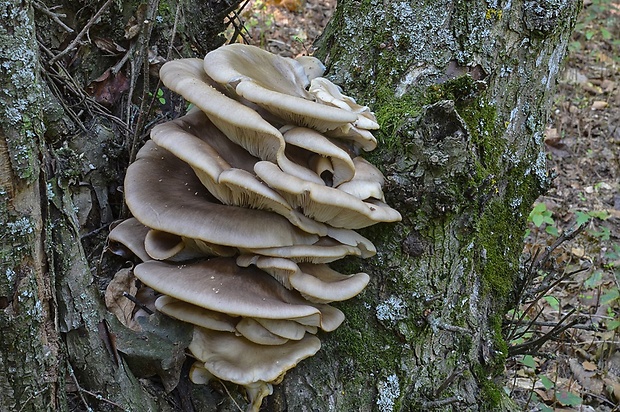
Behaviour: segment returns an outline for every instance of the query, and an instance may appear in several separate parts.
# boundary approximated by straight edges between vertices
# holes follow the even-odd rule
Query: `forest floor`
[[[586,0],[558,81],[558,88],[546,134],[549,172],[553,178],[550,190],[533,205],[524,252],[524,273],[528,273],[528,265],[545,257],[546,263],[530,273],[530,282],[522,297],[522,305],[507,318],[506,332],[512,351],[518,353],[508,359],[505,390],[527,411],[620,411],[620,393],[620,39],[620,2],[616,0]],[[320,34],[333,12],[336,0],[253,0],[240,12],[246,28],[246,41],[279,54],[292,57],[312,52],[312,43]]]

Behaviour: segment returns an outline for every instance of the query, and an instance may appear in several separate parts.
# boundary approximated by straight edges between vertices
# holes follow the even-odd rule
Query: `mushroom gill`
[[[251,46],[236,44],[222,47],[206,55],[205,59],[182,59],[166,63],[160,71],[161,82],[196,106],[183,117],[156,126],[126,174],[124,194],[133,217],[110,232],[110,241],[123,244],[142,261],[133,271],[141,283],[161,294],[154,304],[158,311],[194,326],[194,338],[188,349],[196,360],[189,377],[194,383],[207,383],[212,376],[244,386],[251,401],[247,411],[258,411],[262,401],[290,368],[320,350],[317,328],[330,333],[344,321],[344,314],[328,303],[349,299],[361,293],[371,279],[366,273],[341,274],[327,265],[346,256],[372,257],[377,251],[371,241],[353,230],[378,223],[400,221],[401,215],[385,203],[382,188],[385,179],[378,169],[357,155],[360,149],[373,150],[377,143],[371,131],[379,127],[370,108],[358,104],[322,76],[325,66],[315,58],[287,59]]]

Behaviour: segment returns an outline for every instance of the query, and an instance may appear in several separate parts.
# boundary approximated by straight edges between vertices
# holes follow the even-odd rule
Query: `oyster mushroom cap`
[[[175,319],[208,329],[220,331],[235,332],[235,327],[238,321],[238,319],[224,313],[207,309],[179,300],[167,295],[161,295],[155,302],[155,306],[157,310]]]
[[[313,355],[319,350],[321,345],[319,339],[312,335],[306,335],[302,340],[290,340],[284,344],[275,346],[269,346],[261,345],[251,342],[246,339],[227,332],[210,331],[202,328],[195,328],[193,338],[189,348],[192,354],[198,359],[204,363],[205,368],[215,376],[221,379],[245,386],[254,384],[258,382],[272,382],[277,380],[287,371],[297,365],[300,361]]]
[[[160,79],[167,87],[181,95],[205,113],[217,128],[227,136],[230,140],[244,148],[252,155],[261,159],[275,162],[286,172],[307,180],[322,181],[309,170],[290,161],[284,153],[285,143],[280,132],[268,122],[256,111],[235,100],[228,97],[217,90],[211,85],[212,81],[201,68],[202,64],[198,59],[180,59],[165,63],[160,70]],[[234,116],[229,115],[234,112]]]
[[[314,170],[317,175],[321,176],[323,171],[328,171],[331,176],[330,180],[332,184],[327,186],[337,186],[352,179],[355,173],[355,165],[348,153],[333,143],[327,138],[314,130],[302,127],[293,127],[282,134],[286,143],[292,145],[305,149],[320,156],[320,158],[327,160],[329,164],[328,170]]]
[[[312,95],[306,91],[309,81],[301,63],[292,59],[278,56],[254,46],[239,44],[230,44],[207,53],[204,60],[204,70],[210,78],[230,90],[234,90],[237,95],[257,105],[283,119],[288,123],[312,128],[321,132],[337,128],[357,120],[358,115],[334,106],[315,103]]]
[[[323,225],[308,218],[291,208],[284,198],[257,178],[253,171],[253,166],[259,159],[249,154],[245,149],[231,141],[220,131],[215,126],[204,113],[197,109],[191,111],[186,115],[175,120],[158,125],[151,131],[151,137],[158,146],[169,151],[192,168],[203,185],[223,204],[272,211],[287,218],[291,223],[306,232],[325,235],[327,230]]]
[[[344,275],[322,264],[296,263],[288,259],[242,254],[236,260],[237,264],[244,267],[253,265],[270,274],[287,288],[298,290],[307,300],[318,303],[327,303],[335,301],[341,301],[352,298],[361,292],[369,282],[370,278],[366,273],[358,273],[350,275]]]
[[[252,318],[243,318],[236,326],[236,331],[250,341],[262,345],[281,345],[287,342],[289,339],[283,337],[275,334],[263,326],[263,325]]]
[[[146,236],[150,229],[135,218],[130,218],[121,222],[113,228],[111,230],[108,236],[109,241],[120,243],[126,247],[142,261],[147,261],[152,259],[145,249],[144,241]]]
[[[325,65],[317,58],[310,56],[299,56],[294,59],[299,63],[300,63],[309,81],[311,81],[315,78],[323,75],[326,69]]]
[[[338,189],[301,180],[285,173],[272,163],[263,161],[256,163],[254,168],[257,175],[271,187],[279,192],[292,206],[301,208],[306,215],[318,221],[337,227],[353,229],[357,229],[369,226],[379,222],[393,222],[402,220],[400,214],[386,204],[379,201],[367,202]]]
[[[318,326],[326,330],[340,324],[344,318],[340,311],[327,305],[320,305],[309,302],[296,293],[289,291],[268,274],[253,267],[245,268],[239,267],[232,258],[214,258],[209,260],[186,264],[174,265],[158,261],[151,261],[137,265],[134,270],[135,276],[148,286],[162,293],[177,299],[200,307],[234,316],[295,320],[303,324]]]
[[[126,202],[133,215],[143,224],[154,229],[218,245],[237,247],[268,247],[312,244],[318,240],[318,236],[300,230],[283,217],[272,212],[223,205],[218,203],[200,182],[190,167],[167,151],[148,141],[144,147],[139,151],[135,162],[128,168],[125,180],[125,190]]]

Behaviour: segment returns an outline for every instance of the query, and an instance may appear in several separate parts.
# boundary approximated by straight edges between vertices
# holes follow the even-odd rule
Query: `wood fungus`
[[[195,106],[183,117],[157,126],[127,172],[124,190],[127,204],[134,217],[111,230],[110,241],[124,245],[142,261],[133,272],[140,281],[160,294],[155,303],[156,310],[194,326],[194,337],[188,349],[196,361],[189,374],[193,383],[206,384],[213,376],[245,387],[250,400],[247,411],[258,411],[263,398],[272,392],[272,385],[281,382],[287,370],[319,351],[320,341],[315,335],[318,329],[333,331],[344,321],[343,313],[328,303],[352,298],[362,291],[371,279],[366,273],[340,274],[327,264],[348,255],[370,258],[377,252],[371,241],[353,231],[380,222],[399,222],[401,215],[385,203],[382,188],[385,179],[379,170],[359,156],[359,152],[375,149],[377,143],[371,131],[379,127],[370,109],[357,103],[323,76],[324,64],[312,57],[285,59],[252,46],[233,44],[209,53],[204,59],[183,59],[164,63],[159,76],[166,87],[178,93]]]

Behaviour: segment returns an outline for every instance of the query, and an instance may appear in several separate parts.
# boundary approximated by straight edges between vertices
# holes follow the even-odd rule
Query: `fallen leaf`
[[[88,87],[89,91],[94,97],[97,102],[107,106],[112,106],[118,101],[123,93],[129,89],[129,80],[123,72],[119,72],[114,76],[108,68],[104,73],[92,82]]]
[[[591,107],[592,110],[601,110],[605,109],[608,105],[609,104],[605,101],[604,101],[596,100],[598,101],[594,101]]]
[[[589,371],[596,371],[597,369],[597,365],[593,363],[588,361],[584,361],[582,364],[584,370]]]
[[[106,306],[111,313],[115,315],[118,320],[125,326],[136,331],[140,331],[140,326],[133,318],[133,312],[135,308],[135,304],[123,294],[127,293],[133,296],[137,293],[136,279],[131,268],[124,268],[117,272],[106,288],[105,297]]]

